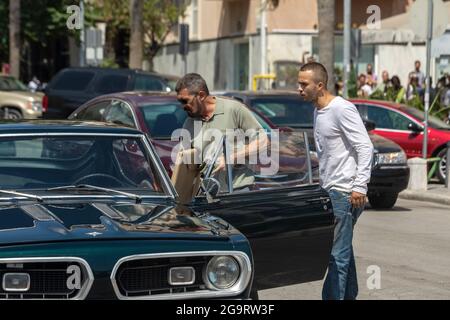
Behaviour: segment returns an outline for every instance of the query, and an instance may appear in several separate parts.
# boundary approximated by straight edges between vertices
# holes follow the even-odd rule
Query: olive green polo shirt
[[[239,102],[231,98],[215,97],[216,101],[215,109],[211,118],[206,121],[200,118],[194,118],[188,117],[182,127],[189,131],[191,136],[191,147],[202,146],[202,155],[205,160],[212,156],[214,144],[214,140],[204,139],[204,134],[207,129],[217,129],[224,135],[227,129],[241,129],[245,132],[250,129],[259,130],[263,128],[258,122],[249,109]],[[235,165],[233,168],[233,188],[236,189],[254,184],[254,172],[248,168],[248,165]],[[223,190],[226,185],[226,172],[222,170],[221,174],[217,173],[215,177],[221,184]],[[197,126],[202,129],[195,133],[195,122],[197,122]]]

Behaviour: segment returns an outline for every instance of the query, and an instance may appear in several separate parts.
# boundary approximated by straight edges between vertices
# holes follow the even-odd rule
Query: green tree
[[[161,48],[165,40],[169,34],[178,23],[178,18],[184,14],[188,1],[162,0],[145,0],[143,6],[142,19],[143,17],[144,55],[144,59],[147,59],[152,67],[153,59]],[[115,44],[121,33],[130,33],[130,17],[131,15],[129,1],[117,0],[102,0],[90,5],[89,9],[94,20],[106,23],[106,46],[105,50],[108,61],[117,60],[117,52]]]
[[[9,36],[8,32],[1,32],[0,35],[0,66],[1,68],[1,63],[6,63],[9,59]],[[3,0],[1,1],[0,2],[0,30],[8,30],[9,14],[9,8],[8,1]]]
[[[143,48],[144,44],[143,29],[143,12],[144,0],[130,0],[130,36],[130,42],[129,67],[138,69],[142,68],[143,58]]]
[[[20,20],[21,14],[21,1],[15,0],[10,0],[9,3],[9,54],[10,72],[12,76],[18,78],[20,74],[20,64],[21,42],[21,24]]]

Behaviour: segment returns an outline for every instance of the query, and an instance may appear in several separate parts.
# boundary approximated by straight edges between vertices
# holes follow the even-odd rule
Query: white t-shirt
[[[326,107],[320,110],[315,109],[314,114],[314,135],[319,161],[320,185],[327,190],[336,189],[348,192],[354,191],[365,194],[367,193],[367,185],[370,180],[372,159],[373,157],[373,147],[363,122],[355,106],[350,102],[340,97],[335,97]]]

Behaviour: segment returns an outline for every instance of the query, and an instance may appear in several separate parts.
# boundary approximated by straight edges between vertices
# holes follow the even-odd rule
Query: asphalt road
[[[450,300],[450,207],[437,204],[399,199],[394,209],[387,211],[376,211],[368,208],[364,211],[355,228],[354,244],[358,276],[359,290],[359,300],[389,299],[417,299],[422,300],[431,299]],[[321,298],[322,280],[308,283],[260,291],[260,299],[280,299],[284,300],[303,299],[315,300]]]

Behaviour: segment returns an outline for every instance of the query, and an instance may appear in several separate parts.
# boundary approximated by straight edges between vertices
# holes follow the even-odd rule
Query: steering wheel
[[[119,187],[124,186],[124,183],[117,178],[111,175],[100,173],[94,173],[82,177],[78,179],[74,182],[75,185],[80,184],[89,184],[98,185],[106,187]],[[92,179],[91,183],[89,180]]]

